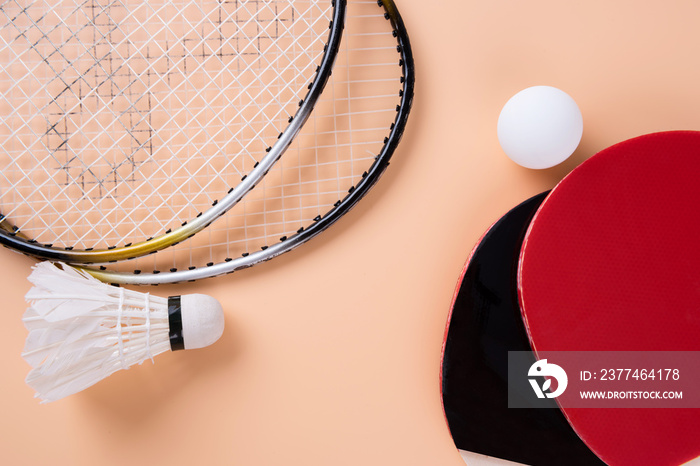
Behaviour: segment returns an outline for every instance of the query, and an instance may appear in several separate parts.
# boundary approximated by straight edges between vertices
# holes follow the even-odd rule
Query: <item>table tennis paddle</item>
[[[522,242],[531,219],[547,194],[543,193],[526,201],[509,212],[490,228],[474,249],[462,273],[454,297],[444,342],[441,381],[444,412],[455,443],[460,450],[478,453],[521,463],[546,466],[575,465],[585,466],[603,464],[583,443],[574,432],[559,409],[508,409],[508,351],[531,351],[518,304],[517,281],[517,264]]]
[[[543,202],[531,222],[522,246],[518,275],[520,306],[533,349],[537,352],[548,351],[700,351],[700,131],[673,131],[646,135],[617,144],[596,154],[574,170],[557,185]],[[630,408],[588,409],[563,407],[563,412],[575,431],[596,454],[609,465],[680,465],[700,455],[700,409],[679,408],[669,409]],[[470,338],[474,338],[477,330],[471,330]]]

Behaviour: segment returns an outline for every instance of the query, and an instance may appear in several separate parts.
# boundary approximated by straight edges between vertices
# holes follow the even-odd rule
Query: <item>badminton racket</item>
[[[413,96],[414,66],[406,28],[393,2],[385,1],[352,1],[348,3],[344,34],[332,75],[308,121],[282,159],[241,202],[201,233],[175,246],[135,260],[106,265],[90,272],[104,282],[117,284],[155,284],[188,281],[228,273],[260,263],[290,250],[314,237],[334,223],[353,207],[377,181],[386,169],[404,131]]]
[[[306,121],[331,72],[342,32],[345,0],[244,1],[240,0],[73,0],[43,1],[27,4],[5,1],[0,8],[0,102],[4,118],[0,126],[0,243],[33,256],[75,263],[102,263],[141,256],[178,243],[207,227],[251,190],[283,154]]]

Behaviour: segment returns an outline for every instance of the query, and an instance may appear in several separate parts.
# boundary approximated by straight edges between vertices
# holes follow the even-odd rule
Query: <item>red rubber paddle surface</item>
[[[518,282],[521,309],[534,351],[700,351],[700,132],[677,131],[646,135],[617,144],[595,155],[570,173],[547,197],[532,221],[521,252]],[[573,428],[594,452],[610,465],[679,465],[700,455],[700,409],[590,409],[563,409]]]

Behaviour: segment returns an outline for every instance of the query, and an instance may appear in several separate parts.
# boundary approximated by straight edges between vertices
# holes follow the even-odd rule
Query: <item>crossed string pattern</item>
[[[169,1],[89,0],[85,2],[69,1],[37,2],[24,9],[16,0],[5,3],[0,10],[5,22],[0,31],[0,103],[8,116],[0,126],[1,147],[0,210],[28,237],[59,246],[100,247],[146,239],[196,216],[244,177],[287,124],[321,57],[332,3],[316,1]]]

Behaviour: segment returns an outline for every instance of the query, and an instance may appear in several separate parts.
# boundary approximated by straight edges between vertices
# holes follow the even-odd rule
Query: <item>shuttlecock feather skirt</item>
[[[53,401],[83,390],[113,373],[144,361],[166,351],[183,347],[179,297],[169,299],[106,285],[84,272],[67,266],[43,262],[36,265],[29,279],[34,286],[25,297],[30,305],[22,318],[29,333],[22,356],[33,367],[25,380],[43,401]]]

